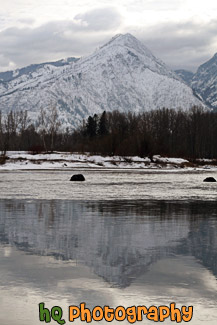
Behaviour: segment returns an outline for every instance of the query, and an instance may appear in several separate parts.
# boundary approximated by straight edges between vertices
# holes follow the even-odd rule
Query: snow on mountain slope
[[[182,108],[187,109],[194,105],[203,105],[201,101],[195,97],[191,89],[172,71],[161,61],[154,56],[143,44],[130,34],[118,35],[113,38],[106,44],[89,56],[81,59],[77,61],[73,60],[64,65],[59,65],[48,64],[40,65],[30,72],[20,74],[15,71],[11,80],[7,81],[4,80],[0,81],[0,97],[1,109],[5,112],[12,110],[28,110],[31,118],[36,118],[41,107],[49,109],[52,106],[56,106],[59,112],[60,118],[64,127],[69,126],[69,127],[78,125],[83,119],[95,113],[100,113],[105,110],[109,111],[117,109],[121,111],[130,111],[137,112],[164,107],[173,108]]]
[[[67,65],[71,63],[71,62],[75,62],[79,59],[78,58],[70,57],[71,58],[64,59],[57,61],[53,62],[49,62],[38,64],[33,64],[29,66],[19,69],[12,71],[0,72],[0,82],[6,82],[11,81],[14,79],[23,75],[27,75],[37,71],[39,68],[43,68],[44,66],[49,65],[59,67]]]
[[[191,84],[192,88],[196,90],[207,104],[208,105],[214,108],[217,108],[217,52],[210,60],[200,66],[197,71],[192,80]]]

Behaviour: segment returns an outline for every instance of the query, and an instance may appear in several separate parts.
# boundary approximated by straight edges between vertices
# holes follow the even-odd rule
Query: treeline
[[[88,118],[87,122],[78,130],[74,132],[74,139],[73,150],[95,153],[130,156],[137,155],[142,157],[147,156],[151,157],[156,154],[171,157],[183,157],[192,159],[201,158],[217,158],[217,113],[204,110],[203,108],[197,107],[193,107],[190,111],[167,109],[161,109],[144,112],[139,114],[114,112],[104,113],[100,116],[95,115]]]
[[[9,112],[7,116],[0,115],[0,149],[4,154],[8,150],[22,150],[34,152],[47,151],[54,151],[88,152],[92,154],[133,156],[137,155],[142,157],[147,156],[151,157],[156,154],[171,157],[183,157],[191,159],[202,158],[217,158],[217,113],[204,110],[199,107],[194,107],[189,111],[166,109],[154,110],[138,114],[130,113],[122,113],[118,111],[108,112],[104,112],[99,115],[89,116],[88,121],[83,121],[82,125],[74,131],[66,130],[62,133],[56,109],[54,108],[48,111],[41,110],[37,121],[33,124],[29,118],[27,112]]]

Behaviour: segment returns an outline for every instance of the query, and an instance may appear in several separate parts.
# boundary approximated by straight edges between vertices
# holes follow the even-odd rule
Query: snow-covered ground
[[[147,157],[143,158],[136,156],[132,157],[114,156],[113,157],[96,155],[61,152],[57,152],[50,154],[43,153],[39,154],[32,154],[22,151],[9,151],[7,154],[7,158],[4,164],[0,164],[0,170],[37,169],[51,169],[74,168],[116,168],[128,168],[133,169],[137,168],[148,169],[173,169],[186,168],[191,169],[196,167],[188,162],[190,161],[180,158],[168,158],[155,155],[152,160]],[[216,168],[215,166],[210,166],[208,160],[206,165],[199,168],[207,169]]]

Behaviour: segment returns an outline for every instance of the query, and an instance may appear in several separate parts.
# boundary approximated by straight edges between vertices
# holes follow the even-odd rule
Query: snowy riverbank
[[[180,158],[167,158],[159,156],[153,156],[152,162],[149,157],[143,158],[137,156],[131,157],[125,157],[115,156],[111,157],[107,156],[92,155],[86,154],[77,154],[57,152],[50,154],[32,154],[22,151],[19,152],[11,151],[7,153],[7,158],[4,164],[0,164],[0,170],[40,169],[85,168],[110,168],[114,169],[119,168],[127,168],[134,169],[138,168],[147,169],[163,169],[167,170],[172,169],[179,169],[183,168],[188,169],[192,169],[196,168],[203,169],[217,169],[217,166],[213,166],[211,160],[206,160],[201,166],[197,165],[194,165],[187,160]]]

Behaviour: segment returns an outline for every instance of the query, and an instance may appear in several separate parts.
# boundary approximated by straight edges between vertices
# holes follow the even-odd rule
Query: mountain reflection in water
[[[52,256],[59,260],[72,261],[83,264],[92,269],[95,274],[101,277],[111,285],[123,288],[129,287],[132,281],[145,273],[152,264],[164,258],[175,256],[193,256],[217,278],[217,203],[212,201],[208,202],[201,201],[193,202],[139,201],[98,201],[38,200],[21,200],[1,199],[0,204],[0,240],[2,244],[6,244],[33,255]]]

